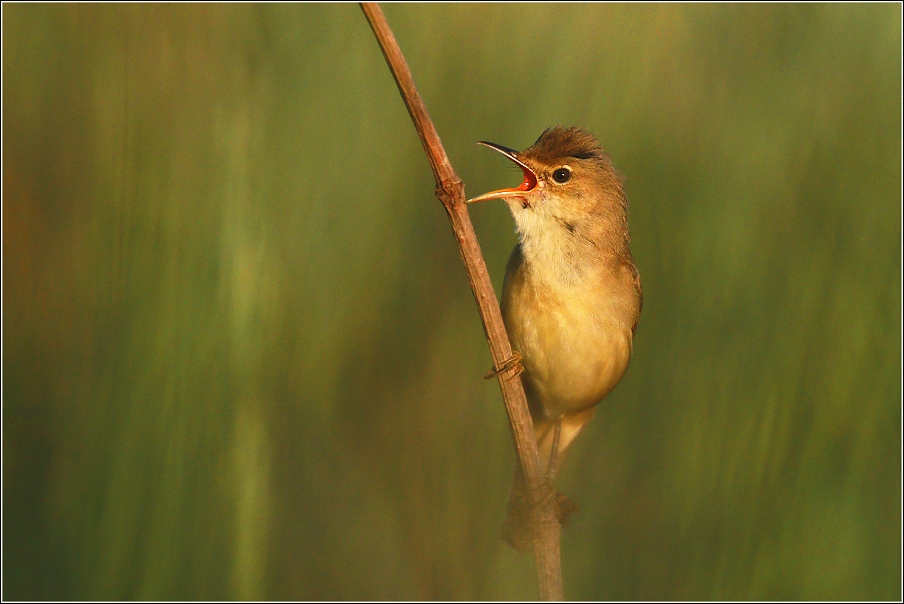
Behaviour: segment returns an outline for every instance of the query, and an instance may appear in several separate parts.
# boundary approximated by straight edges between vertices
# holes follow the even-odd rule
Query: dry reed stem
[[[465,205],[464,185],[454,171],[426,108],[416,88],[408,66],[380,7],[374,3],[362,3],[361,7],[373,30],[416,128],[433,171],[436,183],[436,195],[442,203],[450,219],[452,227],[478,308],[493,360],[494,368],[502,368],[512,357],[512,349],[505,330],[496,296]],[[550,488],[542,471],[531,419],[520,377],[504,370],[497,377],[501,388],[514,439],[519,462],[533,501],[530,523],[533,535],[540,600],[561,600],[563,596],[560,554],[560,539],[561,529],[555,514],[554,497],[545,497]]]

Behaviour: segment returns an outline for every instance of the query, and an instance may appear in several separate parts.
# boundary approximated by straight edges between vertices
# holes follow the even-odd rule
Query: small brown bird
[[[480,143],[505,155],[523,170],[524,180],[519,187],[494,191],[472,199],[468,203],[504,198],[515,220],[519,239],[509,259],[503,286],[501,311],[513,349],[521,354],[524,366],[523,383],[530,408],[541,458],[552,480],[563,454],[593,414],[594,407],[618,384],[632,356],[633,338],[642,305],[641,281],[630,251],[626,198],[620,176],[595,137],[579,128],[549,128],[523,153],[488,142]],[[528,537],[517,534],[515,515],[525,496],[518,471],[504,536],[516,549],[526,549]]]

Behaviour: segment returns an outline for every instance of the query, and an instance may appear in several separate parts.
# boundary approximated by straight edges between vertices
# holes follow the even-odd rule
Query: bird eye
[[[562,184],[566,183],[570,179],[571,175],[571,170],[565,167],[557,168],[553,173],[553,178],[557,183]]]

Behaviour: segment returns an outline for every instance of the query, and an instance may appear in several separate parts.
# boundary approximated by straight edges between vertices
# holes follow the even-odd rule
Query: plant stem
[[[506,332],[497,300],[465,203],[464,185],[454,171],[426,108],[416,88],[408,66],[380,7],[374,3],[362,3],[361,7],[373,30],[413,121],[433,171],[436,183],[436,194],[447,212],[478,308],[495,367],[500,368],[512,357],[512,349]],[[540,600],[559,600],[563,599],[560,553],[560,527],[555,515],[554,497],[543,496],[550,491],[541,467],[533,426],[520,377],[504,370],[498,377],[522,471],[533,502],[531,519]]]

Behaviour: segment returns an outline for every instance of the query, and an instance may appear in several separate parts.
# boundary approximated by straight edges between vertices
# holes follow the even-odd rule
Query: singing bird
[[[643,301],[639,274],[631,255],[626,200],[622,179],[598,141],[589,133],[576,127],[556,127],[545,130],[532,146],[521,152],[493,143],[479,143],[503,154],[523,170],[523,181],[518,187],[498,190],[470,199],[468,203],[504,199],[514,217],[519,239],[508,261],[501,302],[502,315],[513,349],[521,354],[524,370],[522,377],[541,457],[551,481],[563,454],[580,433],[600,401],[613,390],[625,372],[633,352],[633,339]],[[528,537],[517,534],[512,517],[525,499],[518,471],[504,536],[516,549],[526,549]]]

